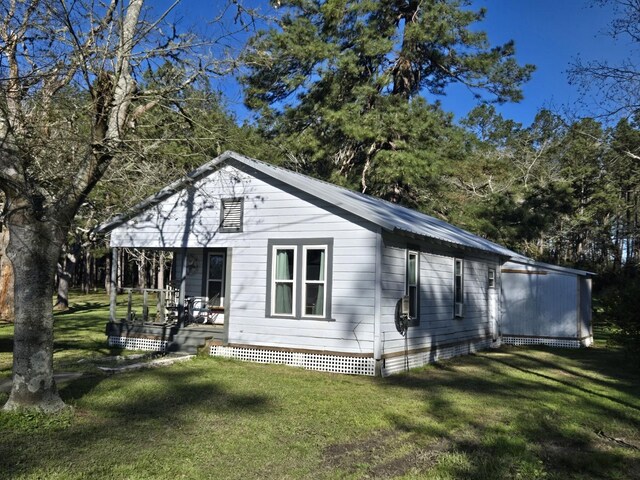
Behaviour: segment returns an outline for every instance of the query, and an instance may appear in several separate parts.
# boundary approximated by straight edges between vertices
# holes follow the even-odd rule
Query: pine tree
[[[445,93],[448,85],[458,83],[465,85],[480,98],[497,102],[516,101],[521,98],[520,85],[530,77],[534,67],[517,65],[513,42],[491,48],[485,33],[472,29],[471,25],[482,20],[486,11],[468,11],[469,1],[418,0],[288,0],[277,2],[283,13],[277,27],[257,34],[252,40],[245,61],[249,68],[243,79],[247,105],[262,114],[264,129],[284,145],[293,160],[290,165],[323,178],[409,205],[433,207],[441,174],[448,158],[460,154],[461,136],[453,126],[451,116],[443,112],[435,98]]]

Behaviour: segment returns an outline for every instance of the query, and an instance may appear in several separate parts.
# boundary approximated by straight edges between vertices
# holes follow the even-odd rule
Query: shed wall
[[[519,265],[510,262],[504,265],[502,273],[502,335],[508,336],[554,337],[563,338],[577,338],[579,329],[580,287],[578,282],[580,277],[535,267]]]
[[[580,333],[581,339],[587,339],[585,343],[586,345],[590,345],[592,341],[592,307],[591,303],[592,293],[592,282],[591,278],[579,278],[580,286]]]
[[[198,264],[187,279],[187,295],[201,295],[203,269],[203,248],[228,248],[231,252],[230,301],[228,343],[235,344],[356,353],[373,353],[373,335],[376,235],[374,227],[357,217],[259,173],[249,173],[228,165],[195,184],[192,189],[181,191],[112,232],[111,244],[116,247],[133,246],[140,248],[187,248],[198,257]],[[332,321],[268,318],[265,313],[268,245],[268,239],[299,239],[333,238]],[[244,198],[243,232],[219,233],[220,198]]]

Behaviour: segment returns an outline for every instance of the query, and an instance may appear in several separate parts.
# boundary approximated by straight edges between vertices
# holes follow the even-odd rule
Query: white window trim
[[[302,317],[309,318],[326,318],[327,298],[327,292],[328,256],[328,245],[303,245],[303,254],[302,259],[303,263],[302,280],[302,295],[301,300],[303,303]],[[306,273],[307,265],[307,250],[323,250],[325,258],[323,276],[324,280],[320,281],[312,280],[307,280],[307,271]],[[307,284],[312,284],[323,285],[323,315],[318,315],[306,314]]]
[[[271,316],[296,318],[296,301],[297,267],[298,255],[297,253],[297,245],[273,245],[272,252],[271,290]],[[277,258],[277,250],[293,250],[293,278],[290,280],[277,280],[276,276]],[[292,308],[291,314],[276,312],[276,287],[278,283],[292,283]]]
[[[496,269],[492,268],[489,268],[488,273],[488,289],[494,290],[496,287]]]

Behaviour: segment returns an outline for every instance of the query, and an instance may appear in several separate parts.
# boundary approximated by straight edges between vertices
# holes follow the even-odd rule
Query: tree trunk
[[[124,267],[125,259],[124,255],[126,250],[123,248],[119,250],[119,260],[117,266],[116,285],[116,289],[117,293],[122,293],[123,289]]]
[[[9,240],[9,230],[5,227],[0,233],[0,320],[13,322],[14,318],[14,286],[13,269],[10,261],[6,254],[6,250]]]
[[[110,294],[111,286],[111,255],[109,254],[105,256],[105,267],[104,286],[105,290],[108,295]]]
[[[57,300],[54,309],[63,311],[68,309],[69,305],[69,289],[73,279],[77,261],[77,256],[74,251],[69,253],[65,253],[58,263],[57,266],[58,281],[57,290]]]
[[[97,290],[97,282],[98,284],[97,275],[97,271],[98,271],[96,258],[93,254],[89,254],[90,262],[89,268],[90,272],[89,279],[89,290],[95,293]]]
[[[14,274],[15,320],[13,362],[13,382],[9,399],[4,406],[4,410],[13,410],[23,408],[34,408],[47,412],[58,411],[66,406],[58,394],[53,375],[53,310],[52,306],[53,284],[57,263],[66,233],[53,219],[40,220],[30,215],[26,205],[21,209],[16,203],[9,219],[10,240],[7,249],[7,255],[12,263]]]
[[[165,285],[164,276],[165,262],[166,264],[165,256],[165,252],[160,250],[159,255],[157,275],[157,281],[156,281],[158,289],[163,289]]]
[[[151,262],[149,276],[149,288],[158,288],[157,285],[156,281],[157,277],[157,252],[155,251],[151,251]]]
[[[91,255],[88,249],[84,249],[83,256],[82,284],[82,291],[84,294],[88,294],[90,290],[91,278]]]
[[[147,288],[146,274],[148,258],[147,260],[146,250],[139,250],[137,256],[136,262],[137,266],[138,288],[143,289]]]

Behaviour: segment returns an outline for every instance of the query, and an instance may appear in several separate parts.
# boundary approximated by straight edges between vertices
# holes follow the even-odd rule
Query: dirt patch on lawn
[[[389,479],[404,475],[410,471],[426,471],[434,465],[441,454],[450,448],[450,442],[445,439],[440,439],[427,446],[417,447],[412,435],[392,430],[385,430],[355,441],[330,445],[323,451],[323,464],[326,468],[342,470],[346,474],[359,473],[363,478]]]

